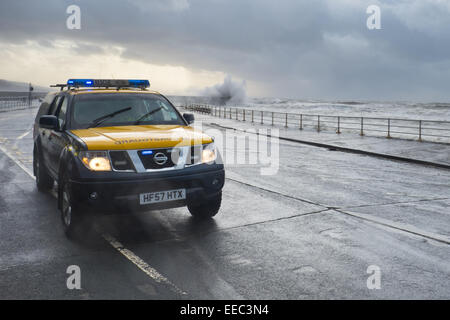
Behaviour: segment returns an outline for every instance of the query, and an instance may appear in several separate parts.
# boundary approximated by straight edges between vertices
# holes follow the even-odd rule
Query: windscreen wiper
[[[117,111],[111,113],[98,118],[92,121],[92,123],[87,128],[96,127],[108,119],[113,117],[117,115],[118,114],[128,111],[132,109],[132,107],[126,107],[128,108],[121,109]]]
[[[142,120],[143,119],[148,116],[162,109],[162,107],[160,107],[158,108],[153,110],[143,115],[138,119],[134,122],[134,126],[135,125],[139,124]]]

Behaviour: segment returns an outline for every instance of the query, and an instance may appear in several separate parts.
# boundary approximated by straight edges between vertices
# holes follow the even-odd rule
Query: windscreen
[[[77,129],[93,127],[115,126],[138,125],[185,125],[185,123],[179,114],[171,104],[165,98],[155,94],[115,93],[82,94],[75,96],[71,114],[71,129]]]

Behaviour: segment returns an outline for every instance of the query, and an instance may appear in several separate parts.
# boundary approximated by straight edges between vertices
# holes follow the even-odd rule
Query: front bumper
[[[218,170],[192,173],[182,172],[185,170],[175,171],[171,175],[162,177],[148,175],[126,179],[97,181],[85,181],[71,180],[72,196],[77,203],[85,207],[109,211],[117,208],[135,211],[157,209],[164,209],[185,206],[191,204],[200,204],[206,202],[211,198],[219,194],[224,184],[225,176],[223,168]],[[140,205],[138,196],[142,193],[179,189],[181,188],[186,189],[186,200],[181,200],[164,202],[152,204]],[[91,195],[95,192],[97,195],[96,199],[92,199]]]

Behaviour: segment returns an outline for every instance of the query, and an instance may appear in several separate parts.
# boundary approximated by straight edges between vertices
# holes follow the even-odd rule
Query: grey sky
[[[58,0],[36,1],[0,1],[0,47],[3,52],[0,68],[0,78],[23,80],[16,77],[27,77],[27,62],[14,56],[29,50],[36,53],[28,58],[30,64],[54,64],[56,70],[73,71],[76,66],[64,69],[68,63],[79,63],[80,59],[106,55],[119,57],[123,63],[117,74],[123,75],[128,61],[135,63],[135,69],[147,64],[160,67],[159,71],[152,70],[152,75],[171,75],[160,86],[162,90],[181,93],[194,92],[228,74],[239,80],[246,80],[250,95],[266,96],[333,99],[418,100],[441,101],[450,100],[450,1],[441,0],[369,1],[362,0],[294,1],[238,0],[194,0],[62,1]],[[366,7],[375,3],[381,7],[381,30],[368,30],[366,26]],[[71,3],[81,7],[81,30],[67,30],[66,25],[66,9]],[[44,85],[51,79],[62,81],[57,74],[46,74],[45,68],[34,67],[31,77],[34,82]],[[79,69],[94,70],[91,76],[97,76],[100,70],[114,70],[114,65],[106,63],[100,67],[93,59],[91,65],[85,62]],[[38,52],[52,53],[51,61],[41,62],[46,56]],[[176,89],[170,87],[171,79],[177,83]],[[182,76],[178,67],[184,68]]]

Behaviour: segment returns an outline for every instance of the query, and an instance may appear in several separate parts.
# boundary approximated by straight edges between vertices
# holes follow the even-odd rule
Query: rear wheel
[[[219,194],[206,202],[199,205],[188,205],[188,209],[192,216],[199,219],[209,219],[215,216],[218,212],[221,206],[222,192],[219,193]]]
[[[73,200],[73,195],[70,183],[68,176],[64,174],[60,188],[62,189],[58,192],[60,199],[59,198],[60,204],[61,216],[64,229],[66,236],[70,238],[74,237],[75,234],[83,219],[82,212],[77,205]]]
[[[36,183],[38,190],[42,192],[50,189],[53,187],[54,181],[48,173],[44,165],[42,164],[44,163],[42,157],[41,153],[39,151],[35,150],[33,156],[33,162],[34,172],[36,176]]]

